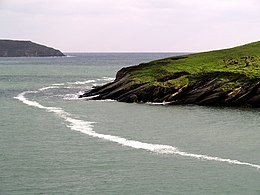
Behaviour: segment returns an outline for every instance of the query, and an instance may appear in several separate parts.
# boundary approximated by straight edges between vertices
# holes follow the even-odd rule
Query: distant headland
[[[56,49],[52,48],[42,45],[29,41],[8,40],[7,40],[0,40],[0,57],[44,57],[61,56],[65,56],[62,52]]]

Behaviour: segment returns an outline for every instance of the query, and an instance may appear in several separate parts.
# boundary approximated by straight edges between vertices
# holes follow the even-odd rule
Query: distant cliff
[[[60,56],[65,56],[61,51],[42,45],[34,43],[30,41],[25,41],[7,40],[0,40],[0,57],[41,57]]]

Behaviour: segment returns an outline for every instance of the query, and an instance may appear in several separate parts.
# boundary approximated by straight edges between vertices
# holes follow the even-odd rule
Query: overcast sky
[[[70,51],[95,52],[103,51],[107,52],[112,51],[129,51],[140,52],[145,51],[160,52],[169,51],[173,52],[180,51],[203,51],[231,47],[238,45],[260,40],[260,0],[0,0],[0,39],[15,39],[28,40],[54,47],[66,52]]]

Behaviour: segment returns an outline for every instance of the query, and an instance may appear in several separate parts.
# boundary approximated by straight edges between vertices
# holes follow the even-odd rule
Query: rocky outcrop
[[[217,77],[217,74],[211,75],[204,75],[204,79],[194,83],[179,87],[154,85],[150,83],[139,83],[131,79],[129,71],[133,70],[136,67],[126,68],[119,71],[114,82],[92,89],[79,97],[93,97],[94,100],[111,99],[123,102],[134,103],[132,102],[143,103],[148,102],[165,103],[174,105],[181,104],[192,104],[210,106],[242,107],[251,107],[260,108],[260,80],[249,80],[234,89],[227,89],[227,87],[230,83],[221,82]],[[172,76],[175,78],[188,73],[181,72]],[[237,75],[237,79],[242,76]]]
[[[63,53],[58,50],[48,47],[34,43],[30,41],[25,41],[5,40],[0,40],[0,57],[41,57],[60,56],[65,56]]]

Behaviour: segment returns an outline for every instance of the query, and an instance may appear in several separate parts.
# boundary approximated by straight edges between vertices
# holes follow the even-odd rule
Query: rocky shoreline
[[[84,93],[80,98],[89,97],[94,100],[112,99],[121,102],[134,103],[132,102],[141,103],[151,102],[158,103],[165,103],[173,105],[196,104],[194,105],[213,106],[238,107],[247,107],[260,108],[260,80],[252,80],[243,84],[243,85],[231,90],[224,90],[228,83],[223,83],[218,80],[218,78],[210,77],[205,80],[190,84],[177,88],[173,86],[169,87],[155,86],[148,83],[136,83],[131,77],[128,71],[133,69],[136,67],[131,67],[129,68],[124,68],[118,72],[115,81],[93,89]]]

